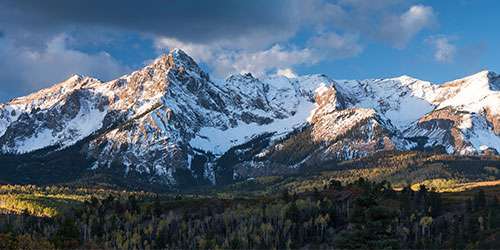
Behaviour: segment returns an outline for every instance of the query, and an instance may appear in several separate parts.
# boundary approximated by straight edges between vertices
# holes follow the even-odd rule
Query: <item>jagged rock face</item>
[[[500,136],[500,115],[499,115],[493,111],[488,107],[487,106],[484,110],[484,113],[483,113],[487,120],[491,125],[495,134],[495,135]]]
[[[340,81],[339,83],[354,100],[354,107],[372,108],[377,111],[378,115],[392,125],[407,138],[416,137],[424,137],[428,139],[424,146],[444,146],[449,153],[466,154],[477,154],[489,148],[497,150],[500,145],[499,129],[500,109],[500,94],[498,90],[499,76],[492,72],[484,71],[468,77],[439,85],[433,84],[406,76],[390,79],[381,79],[357,81]]]
[[[73,76],[68,80],[53,87],[25,97],[15,99],[8,103],[0,106],[1,121],[0,126],[0,144],[3,152],[14,153],[23,153],[54,145],[66,146],[86,137],[100,127],[99,120],[105,116],[108,103],[108,99],[97,92],[96,88],[102,83],[95,79]]]
[[[461,128],[465,128],[461,125],[465,122],[466,118],[470,119],[469,113],[455,110],[455,109],[449,107],[442,109],[436,110],[423,117],[411,128],[407,130],[406,135],[411,137],[422,136],[428,137],[429,139],[425,146],[446,145],[447,152],[452,153],[456,150],[462,152],[472,145],[467,141],[466,141],[462,132]]]
[[[435,87],[429,93],[425,99],[437,107],[433,111],[418,119],[419,120],[404,131],[405,136],[424,136],[429,138],[427,146],[440,145],[445,146],[447,153],[470,154],[474,154],[481,153],[486,150],[490,150],[497,151],[500,146],[500,139],[498,131],[498,121],[500,118],[500,92],[498,92],[498,76],[491,72],[484,71],[474,75]]]
[[[107,91],[118,97],[109,106],[115,117],[124,117],[117,122],[127,121],[126,125],[110,129],[89,143],[89,153],[97,160],[93,168],[106,167],[115,162],[122,163],[127,169],[165,177],[166,182],[175,183],[173,176],[177,168],[189,169],[197,148],[221,155],[231,147],[243,143],[253,136],[265,132],[275,132],[281,128],[280,135],[294,130],[289,122],[295,122],[297,126],[303,124],[313,106],[314,90],[310,85],[321,81],[330,86],[334,82],[322,76],[309,76],[299,80],[292,80],[281,77],[260,80],[249,74],[232,76],[221,82],[213,83],[208,77],[196,64],[181,51],[177,51],[163,57],[144,69],[108,83],[116,89]],[[209,162],[204,167],[205,177],[212,178]],[[156,89],[151,92],[146,92],[150,86]],[[114,124],[107,120],[106,124]]]
[[[386,127],[387,125],[382,122],[373,109],[367,109],[357,108],[355,109],[348,109],[342,110],[323,116],[317,122],[313,123],[313,137],[314,141],[318,142],[325,146],[324,152],[322,156],[326,159],[335,160],[345,160],[365,156],[378,151],[404,149],[396,147],[397,139],[392,139],[389,131]]]
[[[321,146],[317,152],[317,162],[321,159],[330,160],[342,160],[355,158],[367,155],[382,150],[388,150],[397,149],[395,144],[392,140],[388,128],[389,125],[379,117],[374,109],[358,108],[348,108],[348,102],[332,87],[328,88],[320,87],[316,92],[316,107],[309,121],[312,128],[311,133],[313,141]]]
[[[405,76],[396,78],[355,81],[334,81],[323,75],[310,75],[293,78],[277,76],[257,78],[249,74],[230,76],[223,80],[212,80],[190,57],[180,50],[173,50],[142,69],[108,82],[86,77],[74,76],[63,82],[25,97],[18,98],[0,106],[0,146],[3,153],[21,154],[48,147],[56,151],[83,141],[81,151],[94,162],[89,168],[98,169],[116,166],[124,168],[125,172],[133,171],[146,174],[152,179],[168,184],[176,184],[176,172],[187,171],[197,178],[215,182],[222,168],[233,168],[240,175],[248,175],[248,170],[271,166],[276,168],[305,167],[325,161],[356,158],[387,150],[406,150],[417,146],[411,138],[425,138],[425,147],[444,146],[449,153],[468,154],[500,152],[500,78],[492,72],[482,72],[460,80],[438,85]]]

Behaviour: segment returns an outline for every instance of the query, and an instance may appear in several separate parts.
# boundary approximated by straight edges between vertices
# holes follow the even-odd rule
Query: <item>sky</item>
[[[147,65],[153,59],[173,48],[180,48],[190,55],[214,78],[224,78],[230,74],[250,72],[256,76],[277,75],[290,76],[320,73],[335,79],[351,79],[384,78],[404,75],[439,83],[463,77],[485,69],[500,72],[498,13],[500,9],[500,1],[494,0],[330,0],[257,0],[249,1],[227,0],[155,0],[143,1],[121,0],[43,0],[0,0],[0,102],[58,83],[74,74],[92,76],[104,80],[110,80]]]

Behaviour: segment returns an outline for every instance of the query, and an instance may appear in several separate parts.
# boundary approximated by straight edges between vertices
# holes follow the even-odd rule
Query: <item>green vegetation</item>
[[[90,189],[63,187],[1,186],[1,197],[9,197],[54,209],[56,213],[25,210],[19,213],[7,211],[0,215],[0,249],[19,249],[115,248],[124,249],[136,248],[145,249],[254,249],[285,248],[402,249],[443,249],[493,249],[499,244],[500,208],[498,201],[500,186],[491,186],[454,193],[439,193],[430,191],[423,185],[416,190],[406,187],[396,192],[389,182],[371,182],[361,178],[348,185],[334,179],[309,191],[292,191],[295,186],[288,182],[277,192],[256,195],[248,190],[259,190],[264,186],[275,186],[285,181],[286,177],[263,177],[232,185],[241,188],[241,193],[218,190],[215,195],[200,196],[194,195],[173,195],[123,191],[107,189]]]
[[[359,248],[364,249],[495,249],[499,245],[500,209],[498,202],[500,195],[500,158],[496,156],[482,157],[440,155],[416,152],[387,152],[361,159],[336,163],[321,163],[283,173],[277,172],[267,175],[235,181],[231,178],[221,179],[226,185],[211,186],[206,184],[184,185],[164,193],[157,193],[131,190],[155,190],[142,184],[139,176],[130,176],[125,180],[111,171],[96,177],[85,176],[76,182],[68,182],[64,185],[43,186],[25,185],[0,185],[0,249],[60,249],[87,248],[194,249],[280,249],[301,248],[324,249],[338,248],[345,249]],[[217,171],[231,176],[233,164],[254,154],[243,150],[233,150],[219,162]],[[256,147],[266,144],[266,138],[259,138],[251,143]],[[207,159],[200,156],[200,166]],[[118,187],[129,187],[124,191]],[[187,172],[184,179],[190,179]],[[137,182],[127,182],[134,178]]]
[[[93,197],[103,199],[111,194],[118,196],[133,194],[143,196],[151,196],[151,193],[139,192],[130,192],[105,189],[96,189],[74,188],[59,186],[54,186],[40,187],[32,185],[0,185],[0,212],[19,214],[27,214],[39,217],[53,217],[68,209],[82,205],[85,201],[89,201]]]
[[[480,157],[468,157],[441,155],[414,151],[414,152],[385,153],[356,160],[313,166],[302,169],[294,169],[292,173],[271,176],[267,175],[244,180],[228,185],[209,188],[205,187],[198,187],[184,192],[223,197],[253,196],[262,195],[271,195],[287,190],[298,193],[311,191],[324,188],[332,180],[337,180],[344,184],[352,183],[361,177],[367,180],[377,182],[390,181],[395,189],[400,190],[407,186],[412,186],[415,190],[421,183],[438,192],[462,191],[483,185],[498,185],[494,181],[500,179],[500,158]]]
[[[315,143],[312,137],[312,127],[306,127],[303,129],[295,132],[291,134],[286,138],[282,140],[282,143],[272,149],[273,150],[270,157],[270,160],[279,163],[289,165],[297,164],[304,159],[320,146],[316,143]]]

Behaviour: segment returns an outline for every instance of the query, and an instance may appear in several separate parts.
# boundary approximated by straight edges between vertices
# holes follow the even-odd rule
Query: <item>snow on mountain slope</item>
[[[315,81],[317,85],[332,86],[333,82],[323,76],[308,76],[296,79],[277,77],[260,80],[248,74],[231,76],[222,82],[214,82],[182,51],[176,50],[141,70],[105,84],[112,90],[112,100],[109,106],[109,110],[116,113],[115,116],[127,121],[127,126],[114,128],[89,143],[91,155],[98,160],[93,167],[108,166],[117,160],[133,170],[154,174],[171,175],[174,168],[191,168],[190,161],[199,149],[220,156],[232,147],[244,143],[254,137],[266,132],[274,132],[277,138],[304,124],[314,106],[314,95],[310,89],[301,89],[303,82],[309,85]],[[151,94],[141,94],[146,90],[151,90]]]
[[[441,109],[447,107],[452,107],[458,110],[478,113],[488,108],[493,114],[498,114],[500,110],[499,76],[492,72],[487,71],[483,71],[471,76],[439,85],[405,76],[389,79],[376,79],[356,81],[348,81],[344,80],[338,81],[340,86],[348,92],[353,97],[358,101],[353,106],[373,108],[387,116],[398,128],[403,128],[424,115],[435,109]]]
[[[312,128],[312,136],[313,140],[323,145],[322,152],[322,157],[333,160],[342,160],[355,158],[368,155],[375,152],[383,150],[400,150],[405,149],[407,145],[401,143],[401,138],[398,138],[396,134],[392,134],[390,129],[392,127],[379,117],[374,109],[356,108],[349,108],[327,112],[321,111],[321,106],[314,114],[311,120]]]
[[[183,169],[214,182],[214,162],[234,148],[256,139],[262,134],[269,134],[267,146],[253,152],[245,164],[250,167],[259,165],[262,159],[283,164],[290,162],[291,166],[305,165],[319,159],[348,159],[367,155],[384,150],[409,150],[417,145],[409,139],[416,137],[426,138],[425,147],[444,146],[449,153],[476,154],[488,149],[500,151],[500,91],[500,79],[496,74],[486,71],[462,79],[439,85],[405,76],[390,79],[350,80],[334,81],[323,75],[309,75],[290,78],[279,76],[256,78],[250,74],[228,76],[225,80],[213,80],[183,51],[175,49],[141,69],[106,83],[89,77],[74,76],[54,86],[0,105],[0,146],[3,153],[25,153],[49,147],[56,151],[86,139],[81,151],[94,161],[93,170],[117,165],[125,167],[125,172],[134,171],[147,174],[166,183],[175,184],[175,173]],[[295,154],[294,161],[286,161],[287,154]],[[304,152],[294,152],[296,147]],[[296,146],[297,142],[308,146]],[[204,160],[200,163],[200,154]]]
[[[500,117],[499,113],[500,105],[499,78],[494,72],[483,71],[471,76],[439,85],[405,76],[389,79],[379,79],[356,81],[338,81],[340,86],[347,91],[348,95],[355,99],[353,107],[374,108],[381,116],[385,118],[407,137],[428,137],[427,146],[443,145],[449,153],[470,154],[480,152],[487,147],[500,151],[497,143],[500,133]],[[476,123],[469,122],[470,126],[460,126],[473,116]],[[470,142],[474,137],[475,143]]]
[[[244,103],[244,107],[253,109],[252,113],[265,117],[273,114],[263,123],[248,122],[243,119],[235,126],[227,129],[223,129],[212,127],[203,127],[190,142],[190,146],[220,155],[232,147],[243,143],[258,135],[271,132],[275,134],[276,139],[304,125],[315,106],[314,104],[315,88],[310,86],[321,86],[321,88],[333,88],[334,82],[323,76],[317,75],[313,75],[290,79],[283,77],[272,77],[259,80],[248,74],[246,75],[234,75],[229,77],[222,83],[220,83],[222,88],[229,90],[235,100],[246,100],[239,95],[246,97],[251,103]],[[342,105],[333,99],[329,101],[337,106]],[[259,108],[259,106],[268,108]],[[256,88],[251,86],[259,86]]]
[[[387,79],[380,79],[356,81],[339,81],[339,85],[343,86],[355,100],[353,106],[367,108],[372,108],[390,120],[391,123],[399,129],[405,128],[422,116],[433,110],[436,107],[422,97],[429,95],[429,91],[433,90],[434,86],[427,82],[423,82],[409,77],[404,76],[399,78]]]
[[[429,134],[429,130],[424,126],[418,126],[424,122],[431,123],[441,122],[442,125],[446,121],[450,125],[431,128],[433,133],[448,134],[444,139],[438,139],[433,142],[437,144],[446,145],[448,153],[453,153],[468,154],[480,152],[488,148],[499,152],[500,148],[498,142],[500,139],[500,93],[498,90],[498,77],[495,73],[487,71],[483,71],[474,75],[440,85],[439,87],[435,88],[435,93],[433,98],[428,100],[437,106],[435,110],[427,115],[426,121],[421,119],[416,126],[421,128],[409,133],[420,136]],[[451,136],[453,139],[451,145],[447,142]]]
[[[500,114],[500,96],[499,87],[500,77],[495,74],[495,73],[487,71],[483,71],[468,77],[443,84],[438,90],[438,97],[431,101],[439,104],[438,108],[453,107],[459,110],[478,113],[482,111],[486,108],[490,110],[494,114]]]
[[[70,145],[81,139],[86,137],[96,130],[101,127],[104,116],[106,112],[107,98],[99,93],[101,82],[95,79],[76,75],[61,83],[28,96],[15,99],[0,106],[0,143],[3,152],[18,153],[24,153],[54,145],[58,145],[62,147]]]
[[[462,123],[462,131],[464,131],[465,137],[471,143],[474,150],[473,151],[477,149],[481,150],[485,150],[489,148],[497,149],[497,152],[500,152],[500,136],[495,134],[490,130],[490,126],[484,116],[471,115],[468,117],[466,117],[465,124]],[[469,129],[473,127],[475,129]]]

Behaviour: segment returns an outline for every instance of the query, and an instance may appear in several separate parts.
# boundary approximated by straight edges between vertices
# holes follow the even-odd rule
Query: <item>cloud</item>
[[[259,76],[264,75],[279,68],[284,68],[292,66],[307,64],[315,64],[320,60],[312,49],[306,48],[301,49],[291,48],[286,48],[280,45],[273,45],[270,49],[254,52],[224,53],[215,59],[215,70],[220,76],[230,72],[243,73],[250,72]]]
[[[301,49],[283,46],[278,44],[274,45],[268,49],[260,50],[234,50],[226,47],[220,44],[215,44],[207,45],[184,42],[171,38],[158,38],[155,43],[158,49],[167,49],[180,48],[199,62],[203,62],[208,64],[210,68],[217,77],[224,77],[229,74],[238,73],[245,73],[250,72],[258,76],[262,76],[279,68],[287,68],[293,66],[304,64],[313,64],[319,62],[313,50],[307,48]]]
[[[402,8],[408,7],[408,2],[400,0],[339,0],[335,1],[319,0],[269,0],[241,1],[224,0],[216,1],[201,1],[191,0],[175,1],[152,0],[146,4],[132,0],[78,0],[70,1],[48,0],[42,1],[32,0],[0,1],[0,24],[7,34],[15,34],[18,39],[26,38],[27,42],[42,41],[41,36],[51,37],[62,32],[69,33],[69,30],[92,34],[96,29],[101,31],[106,30],[136,32],[154,37],[169,37],[188,42],[199,44],[223,43],[236,49],[263,49],[278,43],[286,42],[304,28],[310,28],[325,32],[356,34],[390,42],[397,47],[402,47],[417,33],[431,24],[435,15],[432,8],[424,5],[414,5],[402,12]]]
[[[388,43],[392,46],[400,49],[405,47],[409,41],[424,29],[432,27],[437,21],[436,15],[432,7],[420,4],[414,5],[410,5],[411,2],[399,0],[373,0],[369,1],[359,0],[341,0],[333,2],[315,0],[310,0],[308,5],[304,8],[311,21],[320,32],[330,32],[352,34],[357,34],[361,40],[370,40]]]
[[[215,56],[214,53],[221,50],[221,46],[217,44],[212,44],[208,45],[204,44],[198,44],[190,42],[183,42],[175,38],[165,37],[159,37],[154,40],[155,47],[159,50],[178,48],[183,50],[197,61],[202,61],[206,62],[210,60]]]
[[[358,40],[359,36],[358,35],[348,34],[343,36],[335,33],[331,32],[326,34],[322,34],[312,38],[309,42],[309,46],[316,49],[322,50],[325,54],[322,56],[327,56],[331,59],[336,59],[350,57],[355,56],[359,54],[363,51],[363,47],[359,44]]]
[[[235,50],[227,47],[223,44],[212,44],[208,45],[183,42],[173,38],[158,38],[155,42],[157,49],[165,49],[180,48],[190,55],[196,60],[206,63],[218,77],[224,77],[229,74],[250,72],[255,75],[260,76],[285,69],[290,69],[295,66],[302,65],[312,65],[324,60],[334,60],[358,55],[363,50],[362,46],[358,44],[358,39],[356,35],[341,35],[334,33],[326,33],[313,38],[309,41],[306,47],[300,48],[293,46],[287,46],[276,44],[267,49],[259,50]]]
[[[276,73],[277,76],[284,76],[290,78],[296,78],[297,76],[297,75],[292,69],[288,68],[284,69],[278,69]]]
[[[395,47],[400,48],[404,48],[409,41],[418,33],[424,29],[430,27],[435,23],[436,17],[432,7],[421,5],[413,5],[405,12],[399,16],[387,17],[385,21],[381,27],[381,31],[380,36],[384,39],[386,39],[392,43]]]
[[[0,98],[4,99],[19,95],[27,94],[35,89],[48,86],[63,80],[73,74],[78,74],[94,76],[106,80],[111,79],[129,71],[127,67],[123,66],[108,54],[104,52],[100,52],[93,54],[89,54],[79,51],[67,48],[66,44],[68,37],[62,34],[47,42],[45,49],[41,50],[34,50],[28,47],[19,47],[12,41],[5,39],[0,39],[0,57],[9,59],[0,61],[0,77],[1,81],[0,83],[3,93],[0,93]]]
[[[276,72],[281,69],[293,69],[300,65],[309,65],[356,56],[363,52],[366,44],[374,42],[388,43],[394,47],[402,48],[421,31],[431,26],[436,16],[432,8],[424,5],[411,5],[411,2],[400,0],[334,0],[283,0],[269,1],[265,0],[245,1],[222,0],[218,1],[174,0],[151,0],[147,4],[133,0],[76,0],[70,1],[48,0],[0,0],[0,40],[8,41],[0,44],[0,48],[4,61],[10,62],[33,72],[31,78],[28,73],[19,73],[14,66],[3,67],[0,76],[2,82],[29,81],[33,89],[45,86],[45,82],[52,82],[71,71],[79,72],[104,78],[122,71],[125,67],[103,51],[89,54],[82,51],[102,51],[121,41],[127,41],[131,34],[153,43],[158,48],[180,47],[197,60],[203,62],[218,76],[249,71],[258,75]],[[29,84],[23,83],[18,92],[26,92]],[[60,67],[56,61],[65,62],[65,67]],[[134,60],[128,55],[124,55],[125,60]],[[61,44],[57,50],[52,50],[57,43]],[[126,62],[130,65],[138,65],[138,62]],[[59,38],[60,34],[66,34],[64,39]],[[115,53],[123,50],[109,49]],[[37,65],[36,62],[43,62],[44,66]],[[94,67],[101,63],[104,67]]]
[[[153,0],[146,3],[133,0],[76,0],[70,1],[48,0],[41,1],[35,0],[18,0],[14,1],[3,1],[0,5],[0,16],[5,16],[0,21],[11,33],[20,28],[38,33],[47,33],[74,28],[78,29],[107,28],[113,30],[132,31],[155,36],[174,37],[181,40],[202,43],[225,40],[239,40],[247,46],[261,44],[266,46],[279,40],[285,40],[295,32],[300,22],[299,18],[301,1],[297,0],[283,0],[269,1],[265,0],[243,1],[222,0],[218,1],[175,0],[171,1]]]
[[[434,51],[434,58],[437,62],[444,63],[450,63],[454,61],[455,56],[457,52],[457,48],[453,43],[452,45],[452,40],[456,40],[452,37],[446,36],[440,35],[442,36],[434,36],[427,39],[426,38],[426,42],[430,44],[433,47]]]

